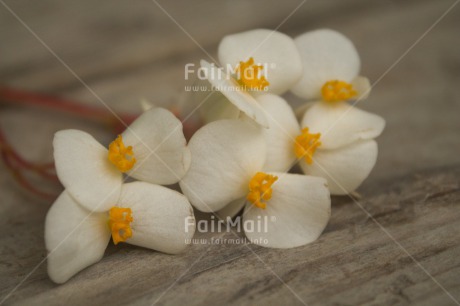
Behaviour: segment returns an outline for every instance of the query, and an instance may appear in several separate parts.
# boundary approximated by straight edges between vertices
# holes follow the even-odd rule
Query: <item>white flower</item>
[[[361,98],[362,99],[368,95],[370,90],[370,85],[367,78],[359,76],[360,64],[360,58],[352,42],[347,38],[341,34],[335,31],[327,29],[321,29],[302,34],[294,40],[302,58],[303,70],[303,75],[297,83],[292,89],[292,92],[302,98],[310,100],[323,100],[331,102]]]
[[[87,133],[76,130],[66,130],[57,132],[53,141],[55,163],[58,177],[70,195],[77,201],[88,208],[97,211],[106,211],[119,198],[121,190],[123,173],[140,180],[163,185],[176,183],[183,177],[190,164],[190,153],[183,134],[181,122],[169,111],[159,108],[154,108],[147,111],[131,124],[129,128],[116,138],[110,145],[108,150]]]
[[[193,210],[188,201],[182,194],[164,187],[143,182],[134,182],[123,185],[118,198],[112,203],[112,207],[100,212],[93,212],[83,208],[91,205],[80,205],[66,190],[61,194],[52,206],[47,214],[45,226],[45,241],[48,254],[48,274],[55,283],[63,283],[83,269],[99,261],[103,256],[111,236],[115,244],[123,242],[172,254],[179,253],[185,249],[186,243],[193,235],[195,230]],[[185,222],[188,217],[190,221]]]
[[[246,236],[253,242],[267,247],[284,248],[294,247],[306,244],[316,240],[326,226],[330,216],[330,196],[324,179],[302,175],[267,172],[262,171],[266,157],[267,147],[260,127],[250,120],[221,120],[210,123],[198,130],[188,144],[192,154],[191,168],[180,182],[181,189],[195,207],[203,212],[217,212],[222,216],[232,216],[245,206],[244,219],[256,222],[265,215],[276,220],[271,222],[267,231],[256,229],[250,232],[246,230]],[[267,239],[268,243],[264,244],[260,238]]]
[[[298,159],[304,174],[326,178],[331,194],[335,195],[346,194],[353,191],[360,186],[375,165],[377,154],[377,144],[373,139],[380,135],[384,128],[386,122],[380,117],[351,106],[344,102],[338,102],[331,104],[322,102],[314,103],[308,108],[303,117],[300,126],[297,122],[293,111],[283,98],[273,95],[265,95],[258,98],[259,103],[269,115],[271,128],[263,130],[268,147],[267,156],[268,163],[263,167],[272,171],[287,171]]]
[[[366,98],[370,91],[370,84],[367,78],[359,76],[360,64],[360,58],[352,42],[340,33],[326,29],[322,29],[305,33],[296,38],[295,42],[302,58],[303,66],[303,75],[296,85],[292,88],[293,93],[308,100],[316,101],[316,103],[302,106],[301,110],[306,110],[301,121],[301,133],[295,136],[296,144],[294,151],[297,158],[302,158],[300,164],[303,171],[307,174],[326,178],[332,194],[344,194],[354,191],[364,180],[369,174],[375,164],[377,156],[377,144],[373,139],[381,134],[386,122],[379,116],[371,114],[348,105],[345,101]],[[283,115],[273,113],[272,116],[279,117]],[[295,135],[291,134],[290,139]]]
[[[282,94],[291,88],[299,79],[302,73],[301,58],[292,38],[279,32],[263,29],[258,29],[223,37],[218,49],[218,58],[225,71],[203,60],[200,65],[205,69],[207,78],[213,87],[226,97],[218,96],[219,105],[216,107],[215,99],[204,105],[205,119],[209,121],[224,118],[237,118],[239,110],[263,126],[267,127],[267,120],[257,104],[255,97],[261,92],[277,94]]]

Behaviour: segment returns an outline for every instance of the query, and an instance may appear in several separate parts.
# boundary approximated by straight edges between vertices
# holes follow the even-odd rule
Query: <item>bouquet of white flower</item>
[[[232,218],[242,211],[242,218],[255,221],[268,216],[273,226],[244,232],[250,241],[271,248],[291,248],[311,243],[319,237],[329,221],[331,208],[331,195],[341,195],[354,192],[370,173],[377,159],[377,144],[374,139],[382,133],[386,122],[381,117],[355,108],[354,104],[368,96],[371,86],[365,77],[359,76],[360,60],[356,49],[346,37],[332,30],[318,30],[305,33],[294,39],[279,32],[259,29],[223,37],[217,52],[222,68],[205,61],[200,62],[210,89],[216,93],[216,98],[203,105],[203,125],[191,138],[187,146],[181,122],[168,110],[153,107],[147,110],[106,148],[88,134],[80,131],[68,130],[56,133],[53,146],[57,174],[65,189],[48,212],[45,230],[46,245],[48,252],[48,272],[53,282],[62,283],[86,267],[100,260],[111,237],[114,243],[124,242],[172,254],[182,252],[195,231],[194,208],[203,212],[213,213],[223,219]],[[295,111],[281,95],[289,90],[308,102]],[[183,194],[159,185],[170,185],[178,182]],[[288,173],[298,163],[304,174]],[[127,178],[139,181],[125,183]]]

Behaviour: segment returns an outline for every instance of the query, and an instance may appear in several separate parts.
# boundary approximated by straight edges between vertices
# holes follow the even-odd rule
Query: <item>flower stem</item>
[[[117,131],[120,127],[125,128],[124,124],[128,125],[137,118],[138,114],[121,114],[116,116],[111,112],[103,108],[86,105],[81,103],[44,94],[19,90],[3,86],[0,86],[0,102],[8,104],[38,107],[44,109],[58,111],[77,116],[83,118],[92,120],[99,123],[106,123]]]

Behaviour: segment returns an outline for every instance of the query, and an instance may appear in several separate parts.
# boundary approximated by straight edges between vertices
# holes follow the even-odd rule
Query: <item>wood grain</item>
[[[281,31],[295,35],[314,28],[327,27],[340,30],[354,41],[362,57],[362,73],[377,83],[367,101],[358,106],[377,113],[386,119],[387,127],[379,140],[379,159],[371,175],[358,191],[364,196],[358,204],[346,197],[334,198],[331,220],[323,236],[314,244],[290,250],[272,250],[250,245],[192,245],[183,255],[171,256],[131,246],[110,246],[102,262],[83,271],[63,286],[56,286],[46,276],[46,263],[38,265],[46,256],[43,239],[44,219],[50,203],[24,193],[0,164],[1,215],[0,232],[0,300],[7,296],[6,304],[29,305],[146,304],[171,305],[184,304],[295,305],[305,303],[309,305],[456,305],[443,288],[456,300],[460,302],[460,154],[460,91],[458,86],[460,79],[460,7],[456,7],[412,48],[417,39],[453,4],[453,0],[431,1],[426,0],[386,1],[342,0],[320,1],[308,0],[280,27]],[[148,1],[18,1],[4,1],[105,103],[116,110],[139,110],[138,100],[144,97],[161,106],[187,102],[188,97],[184,90],[184,65],[189,62],[196,63],[207,56],[155,3]],[[95,105],[100,102],[0,3],[0,83],[59,95]],[[302,1],[199,1],[158,2],[213,58],[222,35],[257,27],[276,28]],[[44,161],[51,159],[51,141],[54,131],[65,128],[85,129],[106,144],[113,137],[96,125],[35,110],[3,107],[0,112],[0,124],[15,147],[31,160]],[[199,234],[197,238],[212,239],[212,234]],[[287,94],[293,105],[302,102]],[[230,232],[223,238],[234,238]]]

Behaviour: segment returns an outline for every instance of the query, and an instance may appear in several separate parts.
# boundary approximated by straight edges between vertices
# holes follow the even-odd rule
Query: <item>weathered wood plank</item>
[[[276,250],[248,245],[192,245],[186,253],[175,257],[128,246],[110,247],[104,259],[98,264],[83,271],[66,284],[57,286],[47,279],[45,265],[39,267],[29,280],[12,295],[10,302],[16,301],[26,305],[31,303],[53,305],[65,304],[108,303],[131,303],[142,304],[151,303],[161,296],[160,304],[180,304],[186,301],[195,305],[234,302],[244,305],[256,303],[278,304],[282,302],[298,304],[300,303],[287,287],[264,266],[270,267],[305,303],[314,305],[351,304],[372,304],[376,305],[418,303],[452,304],[451,300],[415,262],[360,209],[358,205],[348,198],[334,198],[332,219],[323,236],[314,244],[290,250]],[[460,266],[460,212],[457,208],[460,201],[460,166],[449,169],[417,173],[404,179],[374,182],[373,186],[364,191],[364,199],[360,203],[386,230],[397,241],[447,290],[456,298],[460,299],[460,284],[457,279]],[[9,227],[3,225],[2,231],[8,238],[2,238],[2,245],[7,245],[18,257],[17,266],[9,269],[23,271],[8,281],[12,285],[19,281],[44,255],[44,249],[39,253],[29,254],[42,239],[42,226],[36,222]],[[32,244],[29,253],[24,249],[26,240]],[[197,234],[198,238],[210,239],[210,234]],[[36,219],[44,218],[44,209],[42,208]],[[173,289],[164,292],[179,278]],[[15,235],[16,230],[22,234],[20,238]],[[234,238],[230,232],[224,238]]]

